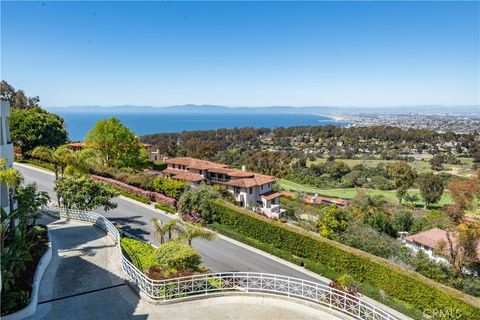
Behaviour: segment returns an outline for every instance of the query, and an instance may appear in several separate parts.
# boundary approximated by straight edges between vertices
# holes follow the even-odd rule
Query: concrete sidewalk
[[[181,319],[319,319],[332,320],[340,318],[326,311],[292,301],[271,297],[253,296],[229,296],[177,303],[169,305],[154,305],[143,300],[125,283],[118,261],[118,252],[113,241],[100,229],[90,224],[73,220],[67,221],[44,217],[39,223],[47,224],[50,230],[53,253],[52,259],[41,281],[39,293],[39,303],[36,313],[29,319]]]

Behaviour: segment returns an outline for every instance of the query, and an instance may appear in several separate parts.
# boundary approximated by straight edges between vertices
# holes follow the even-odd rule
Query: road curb
[[[22,167],[28,169],[42,173],[47,174],[51,176],[55,176],[56,175],[52,172],[46,169],[39,168],[31,165],[25,164],[24,163],[14,162],[14,164],[12,165]]]

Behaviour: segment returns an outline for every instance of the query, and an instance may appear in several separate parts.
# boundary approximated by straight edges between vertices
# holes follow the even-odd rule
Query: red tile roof
[[[186,169],[208,170],[209,172],[226,174],[234,178],[226,182],[225,185],[241,187],[245,188],[267,184],[275,181],[275,178],[271,176],[240,170],[228,168],[228,165],[187,157],[180,157],[166,160],[166,164],[171,164],[185,166]],[[170,168],[168,168],[162,171],[168,174],[176,174],[183,171]],[[174,176],[173,178],[182,179],[178,176]]]
[[[438,246],[438,244],[442,242],[447,243],[447,239],[445,231],[438,228],[428,230],[412,235],[408,236],[404,239],[409,242],[414,242],[422,245],[426,247],[434,249]]]
[[[263,185],[269,183],[275,182],[275,178],[270,176],[258,174],[255,174],[253,178],[249,178],[233,179],[225,183],[227,185],[246,188],[250,187]]]
[[[221,167],[217,167],[219,168],[211,168],[207,170],[210,172],[226,174],[232,177],[254,177],[255,173],[251,172],[248,172],[240,170],[227,168]]]
[[[442,230],[438,228],[435,228],[428,230],[412,235],[406,237],[405,240],[411,243],[416,243],[432,249],[438,248],[436,247],[443,242],[447,246],[448,246],[448,241],[446,234],[446,231]],[[451,237],[454,247],[458,240],[458,236],[453,233]],[[477,257],[480,257],[480,242],[477,245]],[[448,255],[448,247],[444,249],[443,255]]]
[[[266,199],[267,200],[272,200],[281,196],[282,194],[282,193],[271,191],[272,192],[268,192],[264,194],[260,195],[261,197]]]
[[[167,164],[171,164],[182,165],[192,169],[205,170],[212,168],[224,168],[228,166],[226,165],[213,162],[210,161],[197,159],[189,157],[180,157],[178,158],[174,158],[168,159],[165,161]]]
[[[336,204],[342,206],[347,206],[348,204],[348,200],[339,198],[333,198],[321,196],[317,196],[317,199],[315,203],[313,201],[313,197],[315,196],[309,196],[305,197],[305,202],[312,204],[318,204],[327,203],[325,204],[331,203]]]
[[[180,171],[179,173],[175,174],[172,178],[180,180],[188,181],[193,182],[198,182],[204,180],[204,179],[203,175],[201,175],[184,171],[185,172]]]
[[[167,168],[163,170],[162,169],[161,173],[168,174],[172,174],[174,175],[179,173],[180,171],[181,173],[181,170],[169,168]]]

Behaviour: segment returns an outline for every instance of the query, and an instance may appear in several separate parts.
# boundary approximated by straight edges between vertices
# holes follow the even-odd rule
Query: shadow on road
[[[119,265],[117,249],[112,239],[97,227],[72,220],[68,222],[61,220],[49,222],[49,226],[53,246],[52,259],[41,281],[37,311],[30,319],[133,319],[140,320],[147,319],[148,314],[135,314],[139,301],[139,297],[129,286],[122,277]]]

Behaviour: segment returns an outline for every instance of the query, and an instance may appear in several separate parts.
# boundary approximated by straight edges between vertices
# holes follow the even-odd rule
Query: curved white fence
[[[129,281],[136,285],[140,290],[152,299],[162,301],[182,299],[196,295],[230,291],[245,292],[266,293],[297,298],[324,305],[329,308],[338,310],[358,319],[389,320],[398,319],[392,315],[357,297],[322,284],[291,277],[271,274],[247,272],[229,272],[205,274],[162,280],[152,280],[134,266],[123,254],[120,244],[120,234],[116,227],[106,218],[99,214],[93,212],[51,207],[46,207],[47,211],[62,218],[73,219],[91,222],[105,231],[112,237],[117,244],[119,252],[121,266]]]

